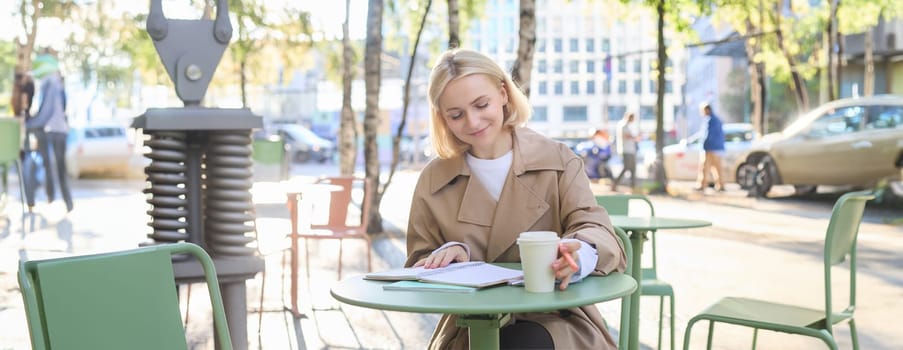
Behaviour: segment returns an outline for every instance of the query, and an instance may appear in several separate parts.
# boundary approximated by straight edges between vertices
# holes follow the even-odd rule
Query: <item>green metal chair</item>
[[[19,156],[21,145],[21,133],[20,120],[13,118],[0,118],[0,178],[2,178],[2,191],[0,191],[0,213],[4,212],[8,203],[11,192],[9,189],[8,173],[10,165],[16,165],[20,193],[19,194],[22,202],[23,218],[25,209],[24,192],[24,184],[21,164]]]
[[[671,349],[675,349],[675,322],[674,318],[675,312],[673,287],[667,282],[658,279],[657,274],[657,261],[656,234],[651,234],[652,262],[651,266],[646,267],[642,267],[642,281],[640,281],[642,288],[641,294],[645,296],[658,296],[660,300],[659,311],[659,328],[657,349],[662,349],[662,336],[663,322],[664,300],[666,296],[669,300],[670,312],[670,339]],[[646,196],[635,194],[621,194],[617,195],[599,195],[595,197],[598,204],[607,210],[609,214],[616,215],[629,215],[629,211],[630,203],[639,203],[644,206],[648,207],[649,215],[655,216],[654,208],[651,202]]]
[[[35,261],[20,262],[18,277],[24,301],[28,325],[33,349],[188,349],[183,326],[172,265],[172,254],[190,254],[197,258],[203,268],[212,306],[216,337],[220,349],[232,349],[221,295],[213,262],[204,250],[192,243],[176,243],[144,247],[127,251]]]
[[[715,321],[754,328],[752,348],[756,348],[757,334],[759,329],[804,335],[821,339],[832,349],[838,349],[833,334],[833,325],[848,320],[854,350],[859,348],[854,318],[856,291],[856,246],[858,233],[866,202],[875,198],[874,194],[868,191],[848,193],[840,197],[835,204],[826,233],[824,251],[824,298],[825,308],[821,310],[748,298],[728,297],[721,299],[690,320],[685,332],[684,349],[688,349],[692,327],[699,320],[709,320],[707,348],[711,349]],[[849,306],[838,312],[833,309],[831,270],[832,266],[844,261],[849,256],[850,283]]]
[[[629,337],[629,330],[630,320],[629,313],[632,293],[624,296],[621,301],[621,314],[618,344],[618,349],[628,349]],[[631,241],[625,231],[617,227],[613,227],[617,236],[625,249],[627,264],[625,272],[626,275],[631,276],[632,268],[631,264],[633,254]]]

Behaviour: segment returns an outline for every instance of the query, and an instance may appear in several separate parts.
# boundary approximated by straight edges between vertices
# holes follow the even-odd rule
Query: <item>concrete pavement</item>
[[[817,307],[822,303],[820,244],[831,208],[800,206],[785,201],[748,199],[738,192],[700,194],[678,188],[673,197],[652,196],[658,215],[703,218],[713,221],[714,227],[658,233],[660,276],[675,286],[677,342],[680,348],[686,323],[694,314],[724,295],[747,296]],[[311,267],[301,266],[301,303],[305,318],[295,319],[281,309],[288,303],[288,279],[282,277],[282,237],[289,229],[283,194],[277,183],[259,181],[254,190],[261,249],[266,254],[267,268],[266,285],[261,289],[262,276],[248,282],[248,329],[250,348],[279,349],[311,348],[423,349],[439,316],[377,311],[339,304],[328,293],[337,278],[335,270],[337,241],[311,242]],[[74,184],[77,208],[67,215],[60,201],[48,205],[39,197],[35,213],[26,217],[24,234],[16,203],[7,209],[10,220],[0,224],[0,326],[0,349],[29,349],[22,306],[15,277],[18,260],[128,249],[143,241],[147,228],[142,181],[77,180]],[[880,218],[871,217],[862,226],[860,238],[857,322],[862,349],[896,349],[903,346],[903,333],[896,320],[903,311],[903,261],[901,257],[903,228],[882,224]],[[382,210],[386,232],[375,236],[373,269],[383,269],[400,266],[405,256],[404,240],[410,191],[418,173],[412,170],[397,173],[394,183],[383,199]],[[189,306],[182,305],[189,317],[188,336],[192,349],[213,349],[204,304],[205,291],[198,285],[192,289]],[[759,332],[759,349],[824,349],[824,345],[816,340],[770,332]],[[655,297],[642,298],[640,338],[644,349],[656,344],[658,306]],[[749,349],[752,330],[718,325],[715,340],[715,349]],[[366,266],[363,241],[344,242],[344,275],[363,273]],[[301,176],[336,173],[335,166],[296,165],[292,173]],[[597,305],[617,333],[618,304],[609,302]],[[700,324],[695,328],[691,349],[704,348],[706,325]],[[836,328],[840,348],[851,348],[848,326]],[[258,326],[258,304],[262,289],[265,310]],[[837,289],[838,305],[846,296],[845,290]],[[606,186],[600,184],[593,189],[603,194]],[[189,300],[184,287],[179,298]],[[845,275],[842,266],[836,276]]]

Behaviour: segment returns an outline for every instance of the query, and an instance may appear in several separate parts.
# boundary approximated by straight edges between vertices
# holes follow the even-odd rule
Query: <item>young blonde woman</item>
[[[520,232],[535,230],[553,230],[563,238],[565,250],[578,262],[579,271],[573,271],[561,255],[552,266],[562,290],[591,274],[602,275],[626,269],[625,253],[617,240],[606,212],[596,204],[582,160],[567,147],[524,127],[531,114],[531,107],[526,97],[499,66],[489,58],[474,51],[459,49],[442,53],[432,71],[429,86],[431,113],[431,137],[438,156],[423,169],[413,194],[407,237],[408,256],[406,266],[440,267],[456,261],[520,262],[516,239]],[[511,322],[500,329],[500,346],[506,348],[611,349],[616,347],[595,306],[589,306],[552,312],[514,314]],[[430,342],[430,348],[467,349],[469,344],[467,330],[455,326],[455,315],[445,315],[439,322]]]

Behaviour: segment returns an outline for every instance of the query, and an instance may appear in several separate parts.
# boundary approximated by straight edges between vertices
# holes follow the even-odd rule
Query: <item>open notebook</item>
[[[426,269],[422,267],[394,269],[380,272],[369,273],[363,278],[373,280],[396,281],[406,280],[480,288],[523,279],[523,272],[519,270],[501,267],[481,261],[472,261],[474,262],[454,263],[442,268]]]

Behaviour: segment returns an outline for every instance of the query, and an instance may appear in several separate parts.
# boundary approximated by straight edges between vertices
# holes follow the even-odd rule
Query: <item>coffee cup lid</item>
[[[528,231],[520,234],[517,240],[519,244],[522,242],[524,243],[556,241],[560,239],[556,232],[550,231]]]

